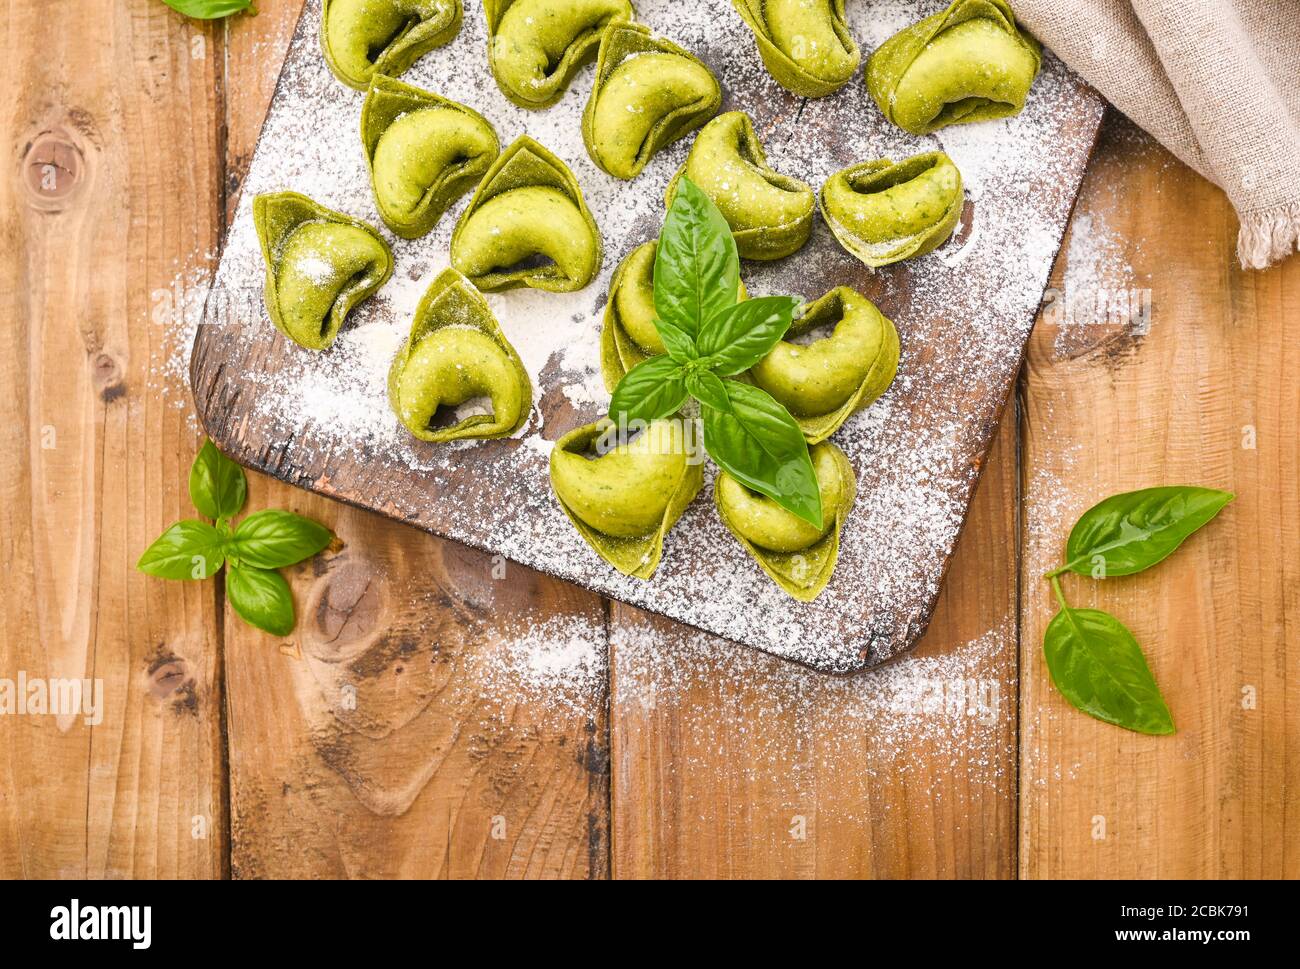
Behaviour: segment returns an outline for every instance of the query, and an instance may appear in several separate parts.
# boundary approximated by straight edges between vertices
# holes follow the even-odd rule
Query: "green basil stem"
[[[1056,597],[1062,609],[1067,610],[1070,608],[1063,594],[1062,586],[1057,576],[1065,569],[1061,569],[1046,576],[1050,581]]]

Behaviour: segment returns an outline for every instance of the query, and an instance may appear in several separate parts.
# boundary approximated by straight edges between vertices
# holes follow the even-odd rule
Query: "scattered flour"
[[[526,702],[535,711],[543,711],[543,720],[562,719],[594,715],[601,708],[608,680],[606,629],[583,616],[523,617],[523,628],[487,649],[476,661],[474,677],[480,685],[484,699],[500,698],[511,703]]]
[[[1052,307],[1047,317],[1057,325],[1055,349],[1058,356],[1069,356],[1098,342],[1095,332],[1100,328],[1116,328],[1135,338],[1143,337],[1151,327],[1152,291],[1140,282],[1127,256],[1128,247],[1133,244],[1110,227],[1101,213],[1079,211],[1072,220],[1061,291],[1058,295],[1059,305]]]
[[[150,293],[150,321],[162,331],[162,342],[154,348],[147,387],[176,409],[191,410],[189,387],[189,369],[195,340],[212,283],[216,254],[202,253],[180,265],[169,284]],[[191,414],[191,419],[197,429],[197,421]]]
[[[870,809],[869,793],[886,782],[906,784],[935,799],[960,792],[944,788],[953,782],[961,789],[1013,782],[1015,767],[1014,734],[1006,729],[1008,707],[1015,703],[1015,629],[1011,622],[934,655],[911,655],[870,674],[842,679],[792,666],[699,634],[666,633],[636,619],[613,631],[617,660],[611,706],[632,723],[662,713],[675,729],[674,756],[663,765],[686,774],[703,767],[714,773],[741,775],[775,791],[822,782],[835,787],[834,808],[852,814]],[[717,757],[720,744],[736,751],[734,759]],[[819,812],[832,806],[829,798],[819,801]]]

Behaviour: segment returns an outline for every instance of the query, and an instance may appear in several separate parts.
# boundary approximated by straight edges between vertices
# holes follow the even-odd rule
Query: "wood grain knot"
[[[109,354],[102,352],[95,356],[92,364],[93,380],[97,393],[105,403],[111,403],[125,395],[126,389],[122,368],[117,360]]]
[[[198,702],[195,680],[189,673],[186,662],[163,644],[158,644],[148,659],[146,668],[149,679],[148,693],[159,702],[169,702],[173,712],[178,715],[198,716]]]
[[[83,184],[86,167],[84,154],[71,132],[62,127],[54,127],[37,135],[27,147],[22,165],[23,186],[33,207],[46,211],[63,211]]]
[[[374,639],[380,628],[386,609],[385,582],[368,563],[335,559],[335,563],[314,585],[309,594],[305,615],[309,618],[303,638],[307,653],[324,662],[337,663],[356,655]]]

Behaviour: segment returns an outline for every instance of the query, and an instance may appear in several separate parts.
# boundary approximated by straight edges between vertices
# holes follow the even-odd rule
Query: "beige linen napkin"
[[[1300,243],[1300,1],[1287,0],[1011,0],[1021,22],[1113,104],[1185,162],[1226,191],[1241,220],[1238,253],[1243,267],[1264,268],[1294,251]]]

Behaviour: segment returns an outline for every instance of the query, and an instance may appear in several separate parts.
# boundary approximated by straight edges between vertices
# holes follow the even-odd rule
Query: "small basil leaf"
[[[295,615],[292,595],[286,580],[277,572],[242,566],[230,565],[226,575],[226,594],[235,612],[250,625],[277,636],[286,636],[294,629]]]
[[[723,381],[715,374],[709,371],[697,371],[689,374],[686,383],[689,393],[703,404],[723,412],[731,412],[731,406]]]
[[[1044,640],[1045,657],[1054,684],[1072,705],[1097,719],[1145,734],[1165,735],[1175,733],[1172,717],[1140,649],[1131,632],[1115,616],[1096,610],[1064,607],[1048,625]]]
[[[189,493],[194,506],[206,517],[214,520],[233,517],[241,511],[247,501],[247,481],[243,469],[221,453],[210,440],[206,440],[192,464],[189,479]]]
[[[701,357],[708,360],[712,369],[721,376],[731,376],[744,372],[763,359],[785,335],[793,321],[795,312],[802,302],[794,297],[776,296],[752,299],[721,310],[711,318],[700,331],[698,346]]]
[[[333,537],[329,529],[315,522],[292,513],[278,510],[268,510],[252,514],[238,525],[229,544],[229,555],[241,565],[264,569],[274,569],[294,565],[320,552],[329,545]]]
[[[819,487],[804,436],[794,420],[781,404],[757,387],[735,381],[723,381],[731,409],[729,413],[707,406],[703,409],[706,450],[717,464],[744,485],[771,498],[784,508],[819,528],[823,523],[823,512]]]
[[[614,392],[609,411],[610,418],[620,425],[637,421],[651,421],[673,414],[686,402],[688,395],[685,383],[685,370],[668,356],[658,356],[642,362],[626,374]]]
[[[211,525],[197,520],[184,520],[173,525],[158,538],[143,554],[137,564],[137,569],[149,575],[165,579],[197,581],[209,578],[220,569],[225,560],[222,548],[223,540],[219,531]]]
[[[162,0],[166,5],[187,16],[197,19],[219,19],[238,12],[247,11],[254,13],[253,0]]]
[[[1085,512],[1073,528],[1067,542],[1066,565],[1052,574],[1068,571],[1100,578],[1130,575],[1144,570],[1167,558],[1192,534],[1215,517],[1235,496],[1227,492],[1197,487],[1159,487],[1112,496]]]
[[[673,324],[658,320],[655,325],[666,348],[668,356],[679,363],[685,363],[698,359],[700,355],[694,338]]]
[[[669,323],[695,338],[702,323],[720,310],[737,302],[739,286],[739,257],[730,227],[711,199],[688,178],[681,177],[659,240],[654,273],[655,305],[659,321]]]

